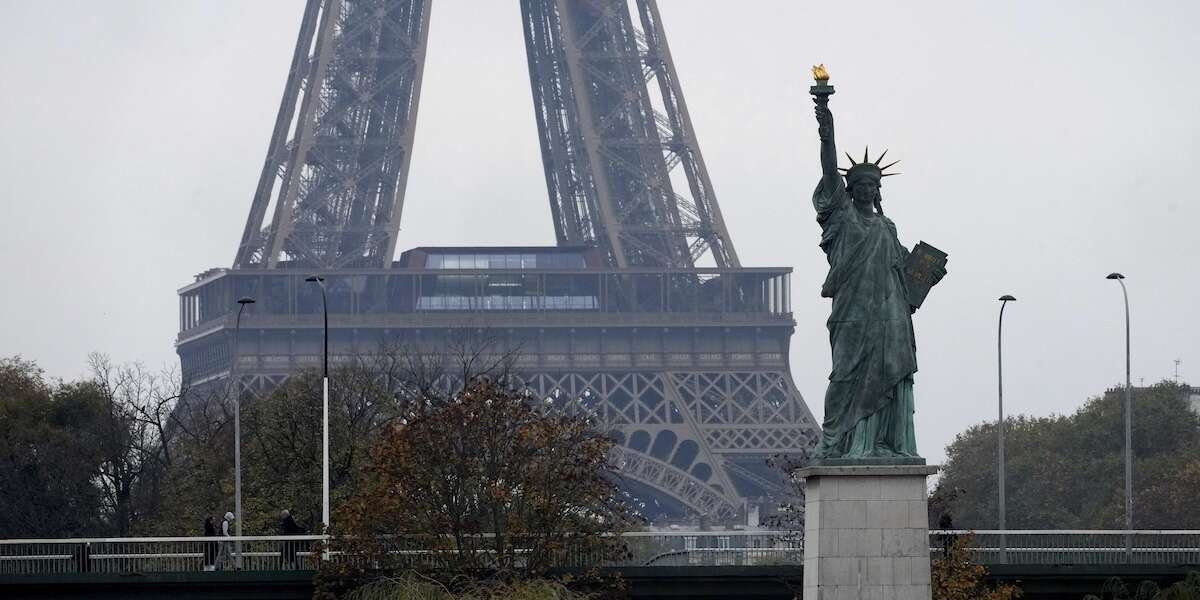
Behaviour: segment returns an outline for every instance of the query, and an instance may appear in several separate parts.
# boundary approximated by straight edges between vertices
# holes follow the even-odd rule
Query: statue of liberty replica
[[[810,90],[814,98],[821,148],[822,177],[812,197],[822,233],[820,244],[830,266],[820,294],[832,300],[832,312],[828,320],[832,353],[832,368],[824,404],[823,436],[812,464],[924,464],[917,451],[913,422],[914,407],[913,378],[917,365],[912,316],[930,288],[945,275],[946,254],[922,242],[911,252],[900,243],[894,222],[883,214],[881,192],[882,178],[895,174],[884,172],[896,162],[880,166],[886,151],[872,162],[866,152],[860,162],[850,158],[850,166],[839,169],[832,114],[827,106],[833,90],[823,65],[812,69],[816,83]]]

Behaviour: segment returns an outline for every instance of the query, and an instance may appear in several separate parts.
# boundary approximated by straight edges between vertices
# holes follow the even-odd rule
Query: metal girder
[[[289,76],[258,186],[233,267],[237,268],[290,266],[322,268],[389,266],[395,249],[411,155],[428,34],[430,0],[308,0]]]
[[[643,266],[691,267],[707,253],[718,267],[739,265],[695,137],[666,41],[656,0],[521,0],[531,85],[556,236],[560,245],[596,244],[606,249],[614,267]],[[688,193],[676,193],[670,174],[681,168]],[[658,87],[658,98],[650,94],[651,81]],[[630,4],[636,5],[637,25],[633,19]]]
[[[682,96],[655,0],[521,0],[530,77],[557,242],[562,245],[597,244],[606,250],[613,266],[692,267],[707,254],[718,267],[739,265],[720,212]],[[394,253],[411,155],[432,0],[309,0],[276,124],[234,267],[293,265],[318,268],[386,266]],[[681,170],[687,193],[677,193],[671,175]]]
[[[681,269],[684,277],[659,280],[660,301],[704,285],[709,276],[686,276],[686,271],[707,260],[721,268],[740,267],[709,179],[666,41],[656,0],[520,0],[533,101],[556,237],[559,246],[599,246],[612,267]],[[432,0],[308,0],[276,123],[234,265],[235,269],[301,268],[318,272],[392,266],[415,130]],[[561,411],[582,413],[620,439],[613,456],[624,476],[699,513],[729,518],[747,502],[784,493],[787,486],[761,463],[766,455],[783,452],[806,457],[819,437],[819,428],[784,369],[766,366],[748,370],[647,368],[639,371],[547,370],[526,373],[526,385]],[[267,390],[287,376],[281,373],[242,374],[251,390]]]
[[[734,520],[742,509],[741,503],[736,495],[723,493],[685,471],[649,455],[618,446],[611,449],[609,459],[621,476],[641,483],[679,502],[698,515],[704,515],[723,520]]]
[[[537,406],[556,413],[584,417],[595,426],[613,436],[616,442],[609,457],[622,477],[637,481],[697,513],[728,521],[739,513],[747,500],[778,499],[791,492],[783,475],[764,467],[765,457],[782,453],[807,458],[820,437],[820,429],[786,372],[769,370],[635,371],[574,372],[534,370],[516,375],[516,383],[526,390]],[[240,375],[236,388],[250,394],[264,394],[284,381],[289,375],[256,373],[251,370]],[[461,385],[461,379],[447,375],[434,386],[447,393]]]

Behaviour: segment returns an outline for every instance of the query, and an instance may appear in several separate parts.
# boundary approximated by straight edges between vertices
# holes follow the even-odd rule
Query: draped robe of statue
[[[917,457],[912,415],[914,410],[913,375],[917,369],[914,335],[904,271],[908,250],[899,243],[894,223],[881,214],[866,215],[856,209],[841,177],[834,177],[832,187],[824,177],[814,192],[813,201],[822,231],[821,246],[827,256],[830,269],[822,288],[822,296],[834,299],[828,323],[832,349],[832,370],[824,404],[823,438],[815,456],[819,458]]]

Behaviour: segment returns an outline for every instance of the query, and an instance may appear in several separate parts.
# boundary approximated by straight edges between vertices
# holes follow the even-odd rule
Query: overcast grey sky
[[[747,266],[792,266],[796,329],[791,360],[797,385],[819,418],[830,361],[825,321],[830,305],[818,295],[826,269],[809,196],[820,174],[808,66],[824,61],[838,90],[831,103],[842,148],[860,154],[865,143],[901,160],[903,176],[885,179],[884,206],[907,246],[922,239],[950,253],[949,273],[914,319],[918,338],[917,433],[922,454],[939,461],[956,432],[995,415],[996,297],[1008,292],[1020,298],[1006,313],[1006,405],[1012,413],[1064,413],[1123,379],[1123,316],[1119,287],[1103,276],[1114,270],[1127,274],[1133,313],[1133,377],[1150,383],[1172,375],[1176,358],[1200,382],[1200,204],[1194,172],[1200,159],[1198,2],[803,2],[792,0],[659,0],[666,31],[709,170],[738,254]],[[90,350],[153,365],[175,363],[176,290],[202,269],[231,263],[262,162],[299,25],[302,0],[0,0],[6,28],[0,39],[0,219],[0,354],[34,358],[54,377],[82,375]],[[516,0],[436,0],[400,249],[420,245],[553,243]]]

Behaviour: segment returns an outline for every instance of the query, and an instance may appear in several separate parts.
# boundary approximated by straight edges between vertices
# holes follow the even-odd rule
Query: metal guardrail
[[[74,573],[142,573],[199,571],[207,569],[239,569],[235,541],[242,540],[241,571],[268,571],[315,568],[317,558],[311,550],[323,536],[295,536],[187,537],[53,539],[0,540],[0,576],[10,575]],[[563,567],[666,565],[748,565],[800,564],[802,545],[792,534],[775,531],[732,531],[693,532],[633,532],[622,535],[631,557],[618,563],[603,561],[582,552],[567,552]],[[417,564],[423,556],[432,560],[434,553],[417,538],[396,538],[394,552]]]
[[[1200,530],[1008,530],[944,531],[930,531],[931,551],[937,555],[948,536],[973,534],[972,548],[978,562],[985,564],[1057,565],[1097,565],[1120,564],[1157,565],[1200,565]]]
[[[631,558],[618,566],[748,566],[790,564],[802,563],[803,542],[797,534],[790,532],[765,530],[755,531],[715,531],[628,532],[622,536],[630,553]],[[592,566],[585,563],[571,566]]]
[[[273,571],[315,568],[318,558],[312,550],[323,536],[183,537],[0,540],[0,576],[72,573],[160,573],[239,568],[235,542],[242,540],[241,571]],[[930,531],[931,553],[936,556],[950,537],[970,534],[977,560],[984,564],[1060,565],[1079,564],[1200,565],[1200,531],[1091,531],[1087,530],[1043,531],[938,531]],[[803,558],[803,544],[794,533],[764,530],[738,531],[707,531],[632,532],[623,535],[631,557],[621,562],[601,561],[582,553],[568,553],[562,567],[619,566],[706,566],[801,565]],[[415,558],[430,554],[417,538],[397,540],[403,549],[397,551]]]
[[[323,535],[300,536],[184,537],[48,539],[0,540],[0,575],[60,574],[65,573],[145,573],[180,572],[239,568],[236,542],[241,540],[240,569],[262,572],[315,567],[310,549]]]

